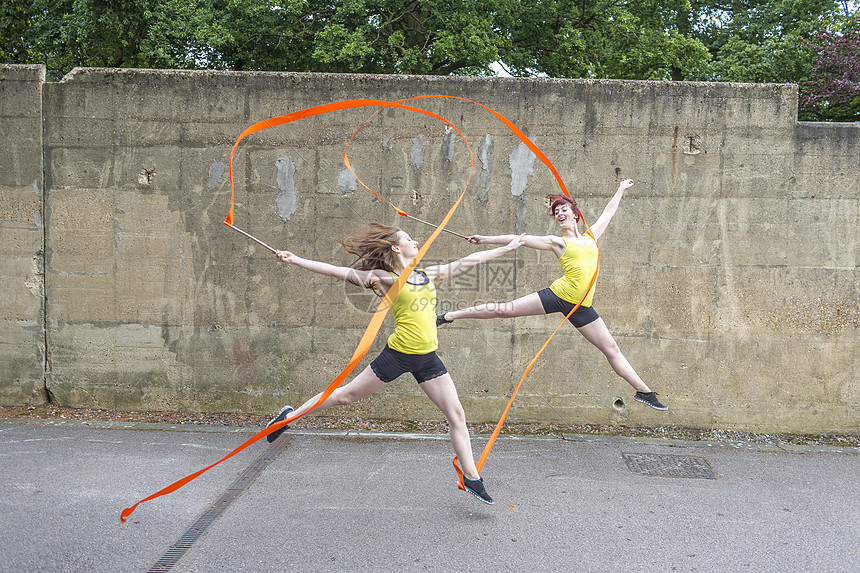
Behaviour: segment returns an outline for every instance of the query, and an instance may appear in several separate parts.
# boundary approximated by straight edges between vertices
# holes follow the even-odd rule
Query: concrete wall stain
[[[342,193],[352,193],[357,189],[358,181],[355,175],[351,170],[345,168],[337,173],[337,184]]]
[[[442,152],[443,156],[447,162],[451,162],[454,158],[457,142],[460,138],[456,132],[450,131],[443,137],[442,146]]]
[[[285,155],[278,158],[275,163],[277,170],[277,186],[281,192],[277,195],[276,202],[279,217],[285,222],[289,221],[298,208],[298,194],[295,182],[295,173],[296,169],[295,164],[289,155]]]
[[[224,163],[217,161],[213,161],[209,168],[208,175],[208,181],[207,188],[211,190],[216,187],[227,169]]]
[[[411,163],[415,168],[420,170],[423,164],[425,148],[427,144],[427,140],[424,135],[419,134],[419,135],[412,138],[412,148],[410,153]]]
[[[509,157],[509,165],[511,173],[511,185],[510,183],[511,194],[516,199],[516,232],[521,233],[525,232],[525,218],[528,211],[524,194],[528,184],[528,178],[534,174],[534,168],[537,157],[532,150],[527,147],[523,142],[520,142],[512,152]]]
[[[490,134],[485,134],[481,141],[478,151],[478,159],[480,162],[480,170],[477,188],[474,196],[475,200],[482,204],[486,204],[488,195],[491,185],[491,173],[492,165],[490,160],[494,149],[493,141]]]

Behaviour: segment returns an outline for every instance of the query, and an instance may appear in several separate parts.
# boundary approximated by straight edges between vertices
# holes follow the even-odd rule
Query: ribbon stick
[[[240,233],[250,239],[256,242],[266,248],[273,253],[277,252],[275,249],[264,242],[258,239],[252,235],[238,228],[231,224],[227,226]]]
[[[423,220],[408,214],[403,214],[408,218],[432,227],[438,228],[438,226],[432,223]],[[443,227],[443,231],[464,239],[468,239],[466,236]]]

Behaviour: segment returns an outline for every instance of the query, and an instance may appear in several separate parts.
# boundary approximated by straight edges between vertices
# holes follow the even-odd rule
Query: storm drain
[[[284,436],[273,443],[247,468],[243,472],[211,506],[198,517],[195,521],[180,537],[178,541],[169,547],[147,571],[147,573],[163,573],[171,570],[192,546],[239,496],[251,485],[268,465],[272,462],[287,443],[287,437]]]
[[[706,460],[700,457],[690,456],[632,453],[622,453],[622,456],[631,472],[649,476],[712,479],[716,479],[717,475]]]

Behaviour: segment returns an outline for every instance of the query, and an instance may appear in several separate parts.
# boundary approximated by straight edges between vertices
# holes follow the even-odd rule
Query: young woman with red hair
[[[636,389],[635,400],[659,410],[667,409],[638,375],[623,354],[603,321],[591,305],[594,292],[591,281],[597,271],[597,241],[602,235],[616,212],[625,190],[633,186],[634,181],[629,179],[622,182],[596,222],[590,228],[594,237],[579,232],[578,224],[582,216],[575,200],[565,195],[554,195],[550,212],[561,230],[562,236],[549,235],[545,236],[523,235],[524,247],[555,252],[565,274],[547,288],[509,302],[483,304],[437,315],[437,326],[460,319],[509,318],[562,312],[567,315],[582,299],[582,305],[568,318],[583,336],[604,354],[615,372]],[[467,239],[474,244],[507,244],[515,235],[484,236],[474,235]]]

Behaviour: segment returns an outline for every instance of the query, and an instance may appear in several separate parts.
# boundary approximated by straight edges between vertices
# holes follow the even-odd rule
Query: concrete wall
[[[13,222],[4,208],[2,232],[24,237],[3,260],[3,366],[0,395],[7,404],[44,399],[43,387],[57,403],[77,407],[273,412],[284,403],[296,404],[326,386],[346,363],[367,323],[374,296],[277,262],[268,252],[221,224],[229,206],[228,158],[233,142],[247,126],[266,118],[333,101],[369,97],[391,101],[426,94],[456,95],[483,103],[510,118],[553,160],[590,222],[595,220],[622,177],[637,180],[601,242],[602,268],[594,303],[634,367],[671,408],[663,414],[632,402],[632,389],[612,372],[604,358],[573,329],[565,326],[527,379],[509,419],[513,421],[687,426],[812,433],[860,433],[858,258],[860,239],[860,124],[798,124],[795,86],[532,79],[504,79],[78,69],[59,83],[43,84],[30,68],[0,67],[3,116],[24,126],[11,134],[12,149],[27,148],[27,162],[2,175],[3,201],[21,205]],[[345,142],[374,109],[368,108],[335,113],[260,132],[244,140],[235,158],[236,225],[274,246],[335,263],[349,262],[336,240],[366,220],[397,224],[420,240],[430,229],[403,218],[348,177],[342,159]],[[466,183],[470,164],[466,146],[435,119],[391,108],[373,119],[350,147],[350,159],[362,180],[414,216],[438,222]],[[470,103],[428,99],[415,104],[445,116],[466,135],[475,152],[475,176],[450,228],[465,233],[555,233],[544,207],[546,194],[558,191],[554,179],[494,117]],[[440,354],[455,378],[470,421],[495,421],[529,360],[562,317],[459,322],[440,330]],[[544,287],[561,273],[553,254],[524,249],[440,288],[440,309],[520,296]],[[440,415],[408,376],[349,409],[350,414],[381,418],[440,419]],[[44,271],[40,263],[38,108],[40,89],[42,101],[45,207]],[[445,235],[433,244],[430,262],[462,257],[475,248]],[[42,377],[39,284],[40,271],[45,282],[48,369]],[[389,323],[360,368],[384,345]]]
[[[44,246],[42,160],[42,111],[41,96],[45,73],[43,66],[0,66],[0,155],[2,162],[0,169],[0,373],[0,403],[11,404],[45,401],[45,365],[46,361],[44,328],[43,253]]]

